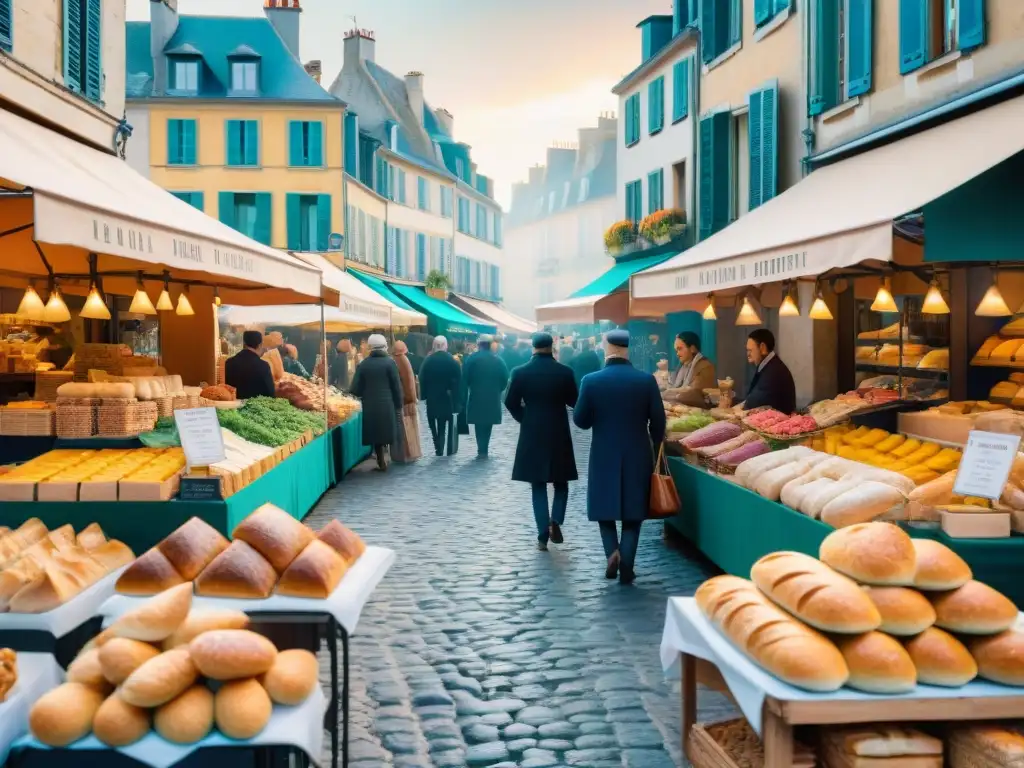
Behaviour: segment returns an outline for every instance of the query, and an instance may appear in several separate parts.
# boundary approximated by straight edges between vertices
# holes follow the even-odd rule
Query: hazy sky
[[[611,86],[640,63],[640,32],[633,27],[648,14],[671,12],[671,0],[381,0],[303,0],[301,55],[304,61],[322,59],[325,84],[330,86],[341,66],[343,34],[357,17],[359,26],[376,31],[376,61],[400,77],[410,70],[424,71],[426,99],[434,107],[446,107],[455,117],[455,137],[472,145],[479,171],[495,178],[497,199],[508,206],[511,182],[526,178],[528,167],[543,160],[545,148],[555,141],[575,141],[577,128],[594,124],[600,111],[617,111],[618,100],[610,91]],[[180,14],[261,15],[263,0],[179,0]],[[127,0],[128,20],[147,20],[150,0]]]

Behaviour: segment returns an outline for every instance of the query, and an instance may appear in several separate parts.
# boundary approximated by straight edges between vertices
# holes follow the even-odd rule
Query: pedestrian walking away
[[[537,530],[538,549],[546,551],[549,540],[557,545],[563,543],[561,526],[564,522],[569,492],[568,483],[578,479],[567,409],[576,406],[577,390],[572,370],[553,358],[553,339],[549,333],[536,333],[533,338],[534,355],[530,361],[512,372],[505,405],[511,415],[521,426],[511,480],[531,483],[533,509]],[[547,484],[554,486],[554,497],[549,513]]]
[[[583,377],[601,369],[601,362],[597,354],[593,349],[593,343],[586,339],[582,344],[583,348],[580,353],[572,357],[570,365],[574,373],[577,388],[579,387]]]
[[[629,335],[626,330],[608,332],[605,368],[584,378],[573,417],[575,424],[582,429],[593,429],[588,469],[587,509],[589,520],[598,522],[607,561],[606,578],[613,579],[618,575],[622,584],[631,584],[635,577],[635,560],[641,525],[649,510],[651,477],[654,469],[654,453],[664,439],[666,420],[658,386],[654,377],[633,367],[628,358]],[[621,539],[616,525],[621,521]]]
[[[466,403],[467,424],[474,426],[479,458],[487,458],[492,428],[502,422],[502,397],[509,382],[509,373],[505,363],[491,350],[492,340],[490,336],[481,336],[478,340],[478,349],[463,362],[462,383],[462,401]]]
[[[351,394],[362,400],[362,439],[364,445],[373,446],[379,471],[387,471],[387,449],[398,436],[398,415],[401,411],[403,396],[397,364],[387,355],[387,342],[381,334],[372,334],[368,340],[368,354],[356,368],[351,387]]]
[[[448,351],[448,342],[445,336],[438,336],[434,339],[431,353],[424,362],[420,371],[420,397],[426,404],[427,419],[431,433],[436,455],[443,456],[447,444],[447,452],[449,456],[456,452],[457,438],[453,415],[459,410],[461,375],[461,368],[455,359]]]
[[[402,392],[402,407],[398,417],[399,449],[397,454],[392,449],[392,460],[402,463],[410,463],[421,457],[418,412],[417,406],[418,400],[416,378],[411,361],[408,358],[409,350],[405,341],[397,340],[393,348],[393,358],[397,366]]]

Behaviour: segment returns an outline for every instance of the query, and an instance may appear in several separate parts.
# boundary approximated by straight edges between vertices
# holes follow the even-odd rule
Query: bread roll
[[[195,581],[197,594],[205,596],[251,599],[262,599],[270,595],[277,580],[278,575],[270,563],[258,552],[244,541],[236,540],[226,550],[216,557],[199,576]]]
[[[164,555],[185,581],[192,581],[219,554],[229,546],[228,540],[218,531],[200,518],[192,517],[157,545],[157,549]]]
[[[751,570],[751,579],[766,596],[801,620],[820,630],[848,634],[857,634],[877,629],[881,623],[881,616],[869,597],[856,583],[813,558],[797,552],[776,552],[763,557],[754,564]]]
[[[98,658],[101,670],[105,679],[114,685],[119,685],[129,678],[134,671],[151,659],[159,655],[160,651],[152,645],[140,641],[127,638],[113,637],[97,649]]]
[[[827,504],[847,491],[857,486],[858,480],[843,480],[837,481],[830,478],[819,478],[812,482],[815,486],[812,490],[808,490],[803,499],[801,511],[808,516],[815,519],[819,519],[822,511]]]
[[[896,525],[883,522],[870,522],[853,525],[836,531],[827,536],[820,546],[819,555],[821,561],[838,571],[861,583],[875,585],[909,585],[913,583],[916,567],[916,555],[913,543],[909,535]]]
[[[868,758],[884,758],[918,756],[940,756],[944,753],[941,740],[917,730],[909,728],[886,726],[854,726],[839,729],[829,728],[825,738],[834,743],[838,743],[845,754]]]
[[[880,631],[897,636],[913,636],[934,625],[936,617],[935,610],[927,598],[915,590],[903,587],[867,587],[866,591],[882,617]]]
[[[252,631],[227,629],[205,632],[191,641],[188,648],[194,663],[202,675],[213,680],[231,680],[261,675],[271,668],[277,655],[277,649],[268,639]]]
[[[780,502],[784,505],[798,511],[803,511],[804,502],[806,498],[835,483],[827,478],[808,479],[805,475],[791,481],[784,486],[780,494]]]
[[[154,727],[158,734],[167,741],[179,744],[194,744],[206,737],[213,728],[214,716],[214,694],[203,684],[192,686],[173,700],[159,707],[154,713]]]
[[[246,740],[255,737],[266,727],[272,712],[272,703],[265,689],[254,679],[244,679],[225,683],[216,694],[214,704],[216,726],[226,736],[233,739]]]
[[[77,541],[78,545],[89,551],[93,550],[107,542],[107,538],[99,524],[94,522],[90,524],[77,534]]]
[[[847,686],[870,693],[893,694],[909,692],[916,687],[917,673],[909,654],[897,640],[881,632],[875,631],[851,637],[837,638],[837,645],[850,671]]]
[[[149,642],[159,642],[167,638],[184,622],[190,610],[192,601],[192,583],[185,583],[167,590],[149,599],[138,607],[127,612],[111,625],[114,635]]]
[[[90,732],[95,714],[104,700],[104,694],[93,687],[74,682],[70,682],[59,686],[40,697],[31,708],[29,716],[29,727],[31,732],[41,743],[53,747],[64,747],[84,737]]]
[[[159,549],[154,548],[147,551],[122,573],[116,583],[115,588],[118,593],[132,595],[154,595],[181,584],[186,581]]]
[[[766,472],[788,463],[810,456],[813,452],[809,448],[802,446],[795,446],[790,448],[765,454],[749,459],[738,466],[734,474],[735,481],[747,488],[751,488],[752,482]]]
[[[129,705],[116,693],[107,698],[96,712],[92,726],[94,735],[103,743],[114,748],[127,746],[141,740],[151,729],[149,710]]]
[[[356,561],[365,551],[366,545],[358,535],[337,520],[332,520],[317,534],[317,538],[330,546],[350,565]]]
[[[77,541],[74,529],[70,524],[66,524],[48,533],[48,537],[55,547],[59,549],[75,546]]]
[[[932,539],[912,539],[916,554],[916,570],[913,586],[922,590],[951,590],[961,587],[972,578],[972,571],[965,561],[945,545]]]
[[[971,635],[988,635],[1001,632],[1013,626],[1018,616],[1018,610],[1010,600],[989,586],[972,579],[959,588],[949,592],[929,594],[936,612],[936,626],[954,632]]]
[[[228,609],[192,610],[185,622],[168,638],[162,643],[165,650],[190,643],[194,638],[201,634],[212,630],[229,629],[246,629],[250,622],[249,618],[244,612]]]
[[[841,528],[870,521],[885,513],[894,506],[904,501],[904,495],[900,490],[890,485],[873,480],[863,480],[858,482],[856,487],[846,491],[825,505],[821,512],[821,521],[836,528]]]
[[[278,704],[296,706],[304,702],[319,682],[319,663],[315,655],[305,649],[292,649],[279,652],[272,666],[264,675],[261,681],[272,700]]]
[[[1024,686],[1024,632],[1014,628],[993,636],[969,640],[970,651],[978,666],[978,674],[985,679],[1006,685],[1017,686]]]
[[[97,579],[96,574],[90,573],[86,563],[75,563],[61,562],[56,560],[43,566],[42,573],[27,584],[12,597],[8,605],[10,612],[31,614],[46,613],[62,605],[78,594]],[[94,566],[99,569],[102,576],[102,567],[93,561]]]
[[[110,686],[103,673],[99,658],[99,649],[83,650],[72,662],[67,671],[66,678],[67,682],[75,682],[91,686],[104,693],[109,692]]]
[[[111,540],[102,543],[89,551],[89,555],[103,566],[108,574],[132,562],[135,558],[133,551],[125,544],[117,540]]]
[[[315,538],[312,531],[286,512],[270,504],[264,504],[240,523],[233,532],[232,539],[248,543],[267,560],[278,574],[282,573],[292,561]]]
[[[974,659],[963,644],[951,635],[935,627],[931,627],[919,635],[907,641],[905,646],[917,670],[919,683],[947,687],[959,687],[965,685],[977,676],[978,669]]]
[[[275,590],[277,594],[300,597],[324,599],[331,595],[348,569],[347,563],[337,551],[323,541],[313,540],[292,562],[282,575]]]
[[[695,593],[696,602],[703,614],[742,652],[757,664],[786,683],[815,692],[831,692],[841,687],[848,679],[848,669],[841,654],[832,642],[775,606],[749,581],[732,576],[718,576],[704,582]]]
[[[187,648],[177,648],[160,654],[139,666],[124,682],[119,690],[121,696],[126,702],[139,707],[156,707],[172,700],[196,681],[198,673]]]
[[[782,488],[788,483],[804,474],[810,468],[802,461],[796,461],[777,467],[762,474],[753,481],[751,488],[757,494],[774,501],[779,501]]]

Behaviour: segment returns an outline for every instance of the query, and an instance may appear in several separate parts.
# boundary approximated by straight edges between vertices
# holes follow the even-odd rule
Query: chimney
[[[576,164],[577,149],[569,145],[563,144],[547,148],[546,158],[549,180],[557,183],[570,180]]]
[[[300,61],[300,15],[302,11],[299,0],[264,0],[264,11],[267,18],[294,57]]]
[[[438,108],[434,110],[435,117],[443,131],[450,137],[454,138],[453,125],[454,127],[454,119],[451,113],[443,108]]]
[[[321,60],[313,60],[306,63],[304,66],[306,73],[319,84],[322,84],[322,75],[323,73]]]
[[[615,138],[617,135],[617,118],[614,112],[603,113],[599,116],[597,129],[608,138]]]
[[[150,0],[150,22],[151,52],[154,74],[154,94],[164,93],[168,87],[167,61],[164,50],[176,31],[178,23],[177,0]]]
[[[543,185],[545,181],[546,169],[544,165],[534,165],[529,169],[528,176],[528,183],[532,186],[538,186]]]
[[[654,15],[643,20],[636,26],[642,30],[642,63],[648,61],[672,40],[674,17],[667,15]]]
[[[423,126],[424,120],[424,85],[423,87],[424,76],[422,72],[412,71],[405,75],[405,82],[409,105],[412,112],[419,125]]]
[[[375,36],[373,31],[364,29],[352,29],[344,35],[344,61],[343,68],[357,65],[364,61],[375,62]]]

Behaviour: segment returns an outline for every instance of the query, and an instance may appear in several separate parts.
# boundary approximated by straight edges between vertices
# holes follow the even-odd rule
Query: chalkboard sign
[[[183,501],[222,501],[221,482],[220,477],[183,477],[181,481],[179,498]]]

